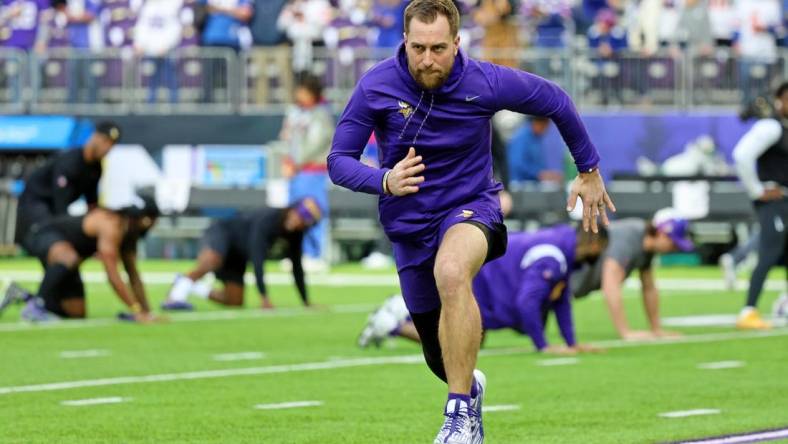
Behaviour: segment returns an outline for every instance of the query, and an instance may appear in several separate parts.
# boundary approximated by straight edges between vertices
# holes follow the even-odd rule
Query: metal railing
[[[286,46],[261,48],[237,54],[233,49],[196,47],[181,49],[165,57],[145,57],[121,50],[94,52],[63,48],[53,49],[43,54],[27,53],[7,48],[0,49],[0,113],[91,113],[102,112],[125,113],[245,113],[278,112],[291,101],[294,82],[291,50]],[[555,81],[570,93],[581,107],[627,107],[644,105],[689,109],[712,106],[736,108],[747,98],[765,91],[788,75],[788,50],[783,50],[775,62],[770,64],[737,58],[729,50],[717,49],[713,54],[661,53],[648,57],[623,52],[606,58],[587,48],[550,50],[530,48],[501,52],[518,67]],[[312,70],[324,80],[327,99],[341,107],[364,72],[379,61],[392,55],[393,49],[355,48],[315,48]],[[471,50],[471,57],[481,56],[480,50]]]

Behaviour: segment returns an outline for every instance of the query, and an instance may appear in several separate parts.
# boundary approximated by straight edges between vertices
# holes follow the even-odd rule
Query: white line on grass
[[[694,410],[677,411],[661,413],[657,416],[673,419],[693,416],[710,415],[720,414],[722,412],[718,409],[692,409]]]
[[[113,404],[125,402],[130,401],[130,398],[116,397],[106,397],[102,398],[95,398],[76,400],[71,400],[61,401],[61,405],[68,406],[86,406],[106,404]]]
[[[498,405],[482,406],[483,413],[493,412],[512,411],[516,411],[521,409],[521,405],[511,404],[509,405]]]
[[[662,318],[661,322],[664,326],[675,327],[706,327],[715,326],[730,327],[736,325],[737,315],[733,314],[711,314],[707,315],[673,317]]]
[[[717,370],[724,369],[739,368],[744,366],[746,364],[742,361],[731,360],[727,361],[711,362],[698,364],[698,369],[709,370]]]
[[[70,381],[18,386],[0,387],[0,395],[30,392],[41,392],[72,389],[76,388],[185,380],[209,379],[229,377],[325,370],[344,368],[401,364],[422,364],[424,359],[422,354],[315,362],[232,369],[210,370],[138,376],[126,376],[98,379]],[[788,335],[788,329],[782,330],[751,332],[736,332],[716,334],[695,335],[657,342],[633,342],[617,340],[595,343],[594,345],[607,348],[620,348],[712,342],[730,340],[755,339]],[[523,347],[486,350],[480,351],[480,356],[491,357],[533,353],[532,349]]]
[[[229,353],[217,354],[212,357],[216,361],[230,361],[253,360],[257,360],[265,358],[265,354],[261,352],[239,352],[237,353]]]
[[[297,308],[279,308],[275,310],[248,309],[236,310],[222,310],[203,312],[181,313],[167,314],[173,322],[194,322],[251,319],[274,317],[289,317],[308,316],[329,313],[337,314],[364,313],[370,311],[377,306],[373,304],[349,304],[332,306],[325,310]],[[0,323],[0,332],[37,331],[43,329],[75,329],[95,327],[104,327],[114,325],[120,325],[120,322],[113,318],[94,318],[92,319],[56,321],[51,323],[33,324],[27,322],[7,323]]]
[[[683,441],[679,444],[739,444],[772,441],[784,438],[788,438],[788,429],[781,429],[779,430],[765,431],[731,436],[712,438],[702,439],[687,441]]]
[[[541,366],[560,366],[573,365],[579,363],[579,359],[572,357],[565,358],[560,358],[548,359],[540,360],[536,361],[536,365]]]
[[[293,402],[288,402],[272,404],[259,404],[254,406],[255,409],[268,410],[291,409],[295,408],[314,407],[321,406],[324,404],[323,401],[295,401]]]
[[[109,350],[95,349],[91,349],[87,350],[83,350],[65,351],[60,352],[59,356],[64,359],[70,359],[87,358],[108,356],[111,354]]]
[[[359,286],[386,287],[399,287],[399,281],[395,273],[387,273],[363,275],[351,273],[330,273],[328,274],[314,274],[309,276],[308,281],[310,285],[337,287],[355,287]],[[668,278],[659,280],[660,288],[664,290],[679,290],[714,291],[727,290],[724,280],[720,278]],[[4,278],[24,282],[39,282],[43,275],[41,271],[19,270],[0,270],[0,279]],[[145,272],[142,280],[148,284],[171,284],[176,276],[176,272]],[[266,283],[273,285],[289,285],[293,283],[292,273],[273,272],[266,274]],[[105,272],[91,271],[82,273],[83,281],[90,283],[107,283]],[[771,291],[784,290],[784,281],[772,279],[766,282],[765,289]],[[629,289],[640,289],[640,281],[636,278],[628,278],[625,282],[625,287]],[[246,282],[253,284],[255,280],[253,273],[246,273],[245,278]],[[747,286],[747,281],[739,280],[739,286]]]

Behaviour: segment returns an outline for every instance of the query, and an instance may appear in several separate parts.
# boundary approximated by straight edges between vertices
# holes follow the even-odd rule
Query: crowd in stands
[[[241,52],[256,47],[289,45],[292,49],[292,68],[295,73],[312,71],[315,47],[340,49],[340,57],[351,56],[356,48],[382,48],[387,54],[401,41],[405,0],[0,0],[0,45],[43,54],[48,50],[67,48],[77,52],[96,52],[111,48],[151,59],[155,67],[155,82],[168,87],[173,102],[177,95],[171,62],[165,57],[179,48],[200,46],[230,48]],[[718,48],[728,48],[740,59],[738,76],[747,95],[746,81],[755,66],[777,74],[778,46],[787,44],[788,0],[454,0],[463,16],[461,38],[466,47],[479,48],[481,57],[506,65],[517,65],[510,48],[530,48],[553,51],[584,46],[598,65],[624,55],[647,59],[658,54],[677,54],[687,49],[701,56],[712,56]],[[546,65],[537,63],[531,70],[546,76]],[[76,63],[69,70],[78,73],[87,69],[88,65]],[[619,89],[614,82],[597,87],[614,92]],[[81,85],[88,94],[96,90],[89,85]],[[71,76],[84,81],[91,76]]]

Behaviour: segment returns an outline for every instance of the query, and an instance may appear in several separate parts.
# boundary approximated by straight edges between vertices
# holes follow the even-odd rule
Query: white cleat
[[[365,348],[372,344],[376,347],[380,347],[382,343],[392,332],[396,330],[399,325],[397,317],[386,309],[385,305],[380,307],[376,311],[369,315],[367,323],[358,339],[358,347]]]
[[[772,307],[772,320],[775,325],[783,326],[788,325],[788,293],[783,293],[774,303]]]
[[[478,441],[478,434],[474,434],[471,416],[476,414],[464,401],[453,399],[447,402],[444,414],[445,418],[444,423],[434,441],[434,444],[478,444],[483,441]]]
[[[484,440],[484,432],[482,419],[483,401],[486,389],[486,376],[482,371],[475,369],[473,373],[474,378],[474,382],[477,386],[477,396],[471,398],[471,410],[477,414],[470,416],[474,438],[473,444],[481,444]]]

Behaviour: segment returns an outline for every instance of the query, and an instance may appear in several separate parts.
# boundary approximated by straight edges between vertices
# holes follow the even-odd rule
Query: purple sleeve
[[[379,169],[365,165],[359,160],[367,143],[375,125],[374,112],[370,106],[362,86],[360,83],[355,89],[347,105],[338,122],[333,139],[330,153],[327,158],[328,169],[329,175],[333,183],[354,191],[359,191],[371,194],[383,194],[382,181],[387,169]]]
[[[561,334],[567,345],[571,347],[576,345],[576,341],[575,336],[572,317],[571,296],[567,284],[563,289],[562,293],[559,299],[554,303],[553,308]]]
[[[526,271],[516,297],[517,305],[519,312],[519,330],[529,336],[537,350],[542,350],[548,345],[544,333],[544,324],[542,318],[542,307],[552,288],[551,282],[543,277],[537,267],[530,267]]]
[[[497,65],[492,65],[494,70],[495,90],[499,92],[496,98],[499,109],[505,109],[525,114],[549,117],[556,125],[575,161],[578,171],[585,172],[597,166],[600,160],[598,152],[592,143],[573,103],[567,93],[554,83],[532,74],[522,71]]]

